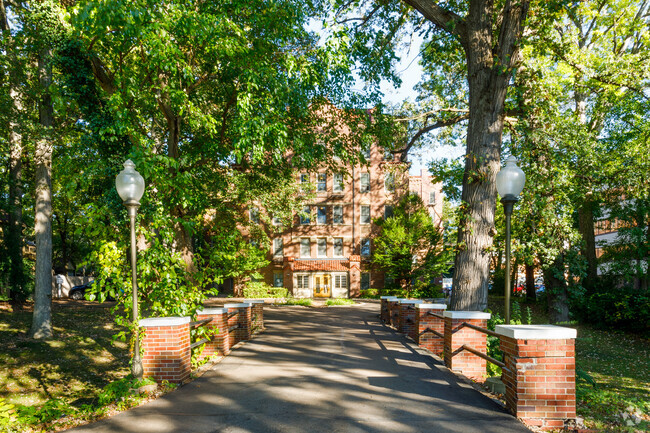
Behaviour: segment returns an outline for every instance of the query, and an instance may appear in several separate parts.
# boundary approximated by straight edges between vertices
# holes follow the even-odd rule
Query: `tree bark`
[[[458,250],[456,255],[452,297],[450,308],[454,310],[484,310],[487,306],[490,261],[489,250],[493,241],[496,194],[495,179],[500,167],[501,142],[504,120],[504,103],[513,68],[519,61],[518,45],[522,34],[529,5],[528,1],[515,2],[507,0],[499,14],[495,14],[493,0],[471,0],[467,17],[461,17],[428,0],[403,0],[435,25],[458,38],[465,51],[467,61],[469,96],[469,118],[465,170],[463,180],[462,202],[463,212],[458,229]],[[496,42],[492,35],[498,34]]]
[[[536,301],[535,274],[535,267],[526,263],[525,265],[526,283],[526,297],[527,301]]]
[[[10,68],[9,77],[9,93],[12,106],[8,124],[9,130],[9,197],[8,228],[5,234],[5,242],[10,265],[8,294],[13,302],[24,300],[25,291],[24,287],[25,283],[22,248],[23,240],[22,232],[23,224],[23,209],[22,198],[23,194],[22,163],[23,146],[18,119],[22,111],[22,104],[17,75],[15,70],[12,66],[16,66],[18,61],[9,23],[6,12],[6,6],[4,0],[0,0],[0,25],[5,41],[5,51],[9,59]]]
[[[41,133],[36,143],[35,156],[36,173],[35,186],[35,229],[36,251],[34,305],[33,319],[30,335],[34,339],[52,338],[51,311],[52,283],[52,213],[51,190],[52,143],[51,132],[53,121],[53,108],[49,88],[52,82],[52,75],[50,62],[52,53],[51,48],[44,48],[39,52],[38,67],[39,81],[41,92],[41,99],[39,105],[39,121],[41,128]]]
[[[568,293],[567,289],[566,282],[563,278],[556,277],[564,274],[564,255],[559,255],[550,267],[543,269],[547,295],[549,319],[551,323],[560,323],[569,321]]]

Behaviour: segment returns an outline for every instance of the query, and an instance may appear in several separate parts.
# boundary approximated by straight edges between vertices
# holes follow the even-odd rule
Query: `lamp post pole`
[[[137,274],[137,255],[136,244],[135,223],[138,209],[140,205],[139,201],[144,192],[144,181],[142,177],[135,169],[135,165],[131,160],[127,160],[124,164],[124,170],[117,175],[116,182],[116,188],[125,205],[127,208],[130,221],[130,230],[131,246],[130,255],[132,270],[132,321],[134,329],[134,352],[131,370],[132,376],[140,380],[143,376],[143,368],[140,354],[139,339],[139,326]]]
[[[505,324],[510,324],[510,305],[511,283],[510,279],[511,271],[510,267],[511,257],[511,217],[514,205],[518,200],[518,196],[523,190],[525,183],[525,173],[516,165],[517,161],[514,156],[510,156],[506,161],[506,166],[496,175],[496,185],[498,193],[502,197],[501,201],[503,205],[506,223],[506,258],[505,281],[504,293],[505,297]]]

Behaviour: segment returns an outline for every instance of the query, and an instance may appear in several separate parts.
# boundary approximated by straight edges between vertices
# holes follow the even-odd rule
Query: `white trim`
[[[446,319],[448,317],[454,319],[490,319],[491,315],[492,314],[478,311],[445,311],[443,314]]]
[[[422,304],[426,302],[422,300],[420,300],[404,299],[400,299],[400,304]]]
[[[228,312],[229,311],[225,308],[206,308],[202,310],[197,310],[196,313],[198,315],[213,315],[224,314]]]
[[[155,317],[153,318],[139,319],[139,326],[144,327],[151,327],[174,326],[189,324],[190,322],[190,317]]]
[[[398,298],[395,296],[380,296],[380,299],[392,300],[396,300]]]
[[[501,335],[515,339],[526,339],[530,340],[551,339],[575,339],[577,335],[577,329],[563,327],[552,325],[497,325],[495,328],[495,332]]]
[[[446,310],[447,306],[446,304],[430,304],[426,303],[424,304],[420,304],[416,305],[416,308],[423,309],[437,309]]]
[[[224,308],[230,309],[228,308],[244,308],[249,307],[252,305],[248,303],[231,303],[230,304],[226,304],[225,303]]]
[[[245,303],[254,304],[263,304],[266,302],[262,299],[252,299],[250,300],[246,300]]]

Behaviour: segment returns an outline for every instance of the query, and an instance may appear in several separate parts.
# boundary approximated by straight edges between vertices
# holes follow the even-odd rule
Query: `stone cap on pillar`
[[[213,315],[224,314],[228,312],[227,308],[205,308],[201,310],[197,310],[196,313],[198,315]]]
[[[260,299],[246,299],[248,300],[244,301],[245,303],[254,304],[264,304],[265,302],[264,300]]]
[[[399,303],[402,304],[415,304],[413,305],[422,304],[426,302],[422,300],[404,299],[398,299]]]
[[[519,340],[530,340],[553,339],[575,339],[577,335],[577,330],[572,328],[563,327],[552,325],[497,325],[495,328],[495,332],[503,336]]]
[[[144,327],[154,327],[173,326],[177,326],[191,323],[190,322],[190,317],[156,317],[154,318],[147,318],[139,320],[139,326]]]
[[[251,304],[249,303],[231,303],[229,304],[225,304],[223,308],[229,309],[230,308],[244,308],[251,307]]]
[[[445,311],[443,314],[445,318],[458,319],[481,319],[486,320],[490,319],[491,315],[492,314],[484,312],[476,311]]]
[[[417,303],[416,308],[421,309],[439,309],[443,310],[447,308],[447,304],[437,304],[425,303],[421,303],[423,304],[418,304]]]
[[[380,299],[392,300],[396,300],[398,298],[395,296],[381,296]]]

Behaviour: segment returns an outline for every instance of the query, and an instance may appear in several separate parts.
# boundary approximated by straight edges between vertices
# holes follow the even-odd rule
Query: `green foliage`
[[[122,410],[135,405],[145,397],[135,391],[142,386],[156,384],[156,382],[150,379],[136,379],[131,376],[128,376],[124,378],[113,382],[104,387],[98,396],[98,406],[104,406],[115,403]]]
[[[16,414],[15,406],[6,402],[5,398],[0,398],[0,427],[10,426],[15,421],[16,417],[15,412]]]
[[[244,289],[244,296],[247,298],[286,298],[289,296],[288,289],[281,287],[273,287],[263,282],[259,282],[249,281]]]
[[[443,244],[442,230],[434,224],[432,219],[419,196],[415,194],[408,194],[401,198],[395,207],[392,217],[385,219],[381,218],[374,221],[381,231],[374,239],[374,249],[372,257],[373,266],[395,279],[397,286],[405,289],[408,297],[414,291],[430,292],[434,291],[429,282],[434,278],[443,274],[449,267],[450,252]]]
[[[360,298],[373,299],[379,299],[380,295],[380,290],[371,288],[370,289],[362,290],[360,292]]]
[[[351,299],[343,298],[335,298],[333,299],[328,299],[326,303],[327,306],[352,305],[356,304],[355,303],[355,301]]]
[[[304,306],[308,307],[312,305],[312,299],[308,298],[296,298],[290,297],[285,300],[284,305],[293,305]]]
[[[500,338],[489,335],[487,337],[487,355],[492,357],[500,361],[503,361],[503,353],[500,348]],[[521,306],[519,302],[516,301],[511,304],[510,324],[514,325],[518,325],[522,324],[522,315]],[[487,311],[490,312],[491,316],[487,323],[487,329],[494,331],[496,326],[504,324],[505,320],[500,314],[495,312]],[[502,368],[489,362],[487,364],[487,374],[489,377],[500,376],[502,373]],[[531,324],[532,318],[531,308],[527,307],[526,312],[526,324]]]

